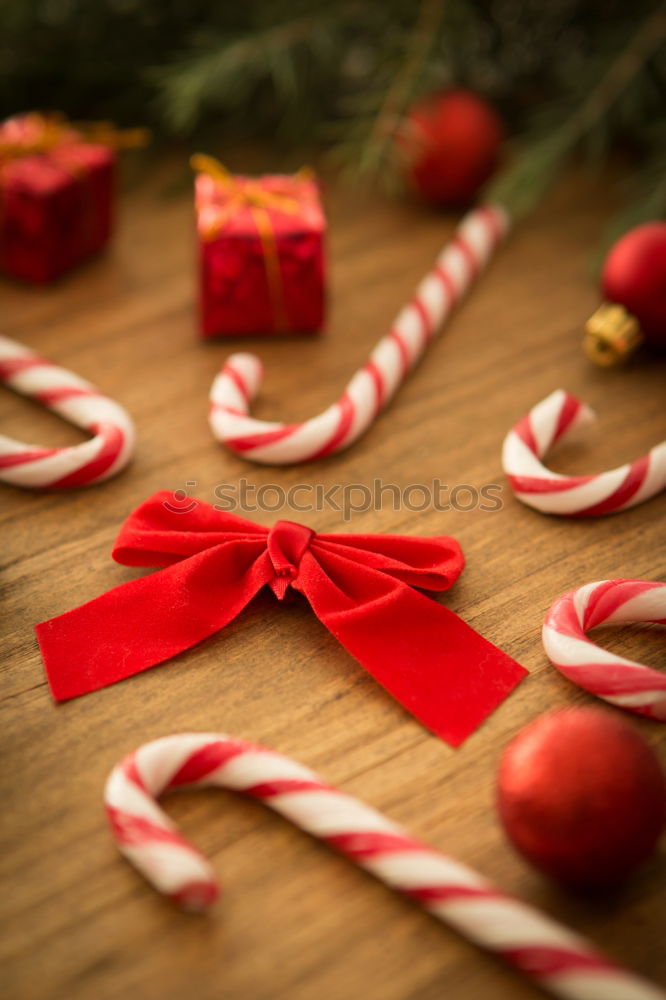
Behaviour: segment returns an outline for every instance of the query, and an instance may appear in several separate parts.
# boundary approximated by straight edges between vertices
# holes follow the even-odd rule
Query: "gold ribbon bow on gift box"
[[[104,121],[85,123],[74,123],[58,112],[48,113],[30,112],[10,119],[0,124],[0,161],[16,159],[32,155],[44,154],[61,146],[78,142],[86,142],[103,145],[116,149],[134,148],[146,145],[150,139],[150,131],[144,128],[118,129],[110,122]]]
[[[280,265],[271,211],[277,211],[294,216],[301,206],[291,193],[265,189],[259,180],[235,177],[214,157],[203,154],[194,154],[189,162],[196,172],[208,175],[228,197],[214,221],[200,233],[203,239],[209,241],[215,239],[229,221],[241,211],[247,210],[254,221],[261,243],[269,293],[277,331],[286,331],[288,327]],[[313,172],[305,166],[288,180],[306,180],[313,178]]]

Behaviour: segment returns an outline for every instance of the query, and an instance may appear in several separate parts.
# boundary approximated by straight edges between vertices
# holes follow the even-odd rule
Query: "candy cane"
[[[260,746],[219,734],[178,734],[147,743],[114,768],[106,785],[105,802],[110,824],[120,852],[159,890],[186,908],[200,910],[211,904],[217,896],[217,884],[211,866],[179,833],[154,800],[166,789],[187,786],[218,786],[241,791],[259,799],[309,833],[329,844],[392,888],[420,903],[428,912],[480,946],[500,956],[555,995],[574,1000],[663,1000],[666,994],[607,960],[582,938],[522,902],[502,894],[470,868],[424,845],[376,810],[322,782],[317,775],[300,764]]]
[[[128,463],[134,448],[134,426],[127,412],[118,404],[98,391],[93,385],[66,369],[59,367],[40,357],[28,348],[6,337],[0,337],[0,381],[21,394],[35,399],[73,424],[94,434],[92,439],[74,446],[58,448],[40,448],[0,435],[0,481],[28,488],[63,488],[87,485],[102,481],[114,475]]]
[[[249,415],[249,404],[257,393],[263,374],[261,362],[254,354],[238,353],[230,356],[211,387],[209,421],[214,436],[241,456],[259,463],[274,464],[301,463],[345,449],[365,432],[388,402],[422,354],[455,305],[465,294],[508,230],[508,216],[500,206],[487,205],[468,214],[461,223],[452,241],[445,246],[432,269],[420,283],[413,298],[400,312],[389,333],[378,342],[365,365],[355,373],[339,400],[315,417],[297,424],[261,421]]]
[[[542,636],[545,651],[554,666],[580,687],[614,705],[660,721],[666,721],[666,675],[601,648],[588,640],[585,634],[588,630],[603,624],[634,622],[666,623],[666,583],[618,579],[594,582],[564,594],[551,607],[544,622]]]
[[[596,418],[594,412],[582,402],[561,388],[544,399],[516,424],[503,441],[502,465],[514,495],[525,504],[545,513],[569,516],[595,516],[613,513],[633,507],[654,496],[666,488],[666,441],[657,445],[646,455],[634,462],[597,475],[573,477],[554,473],[539,461],[557,441],[566,436],[574,427],[587,425]]]

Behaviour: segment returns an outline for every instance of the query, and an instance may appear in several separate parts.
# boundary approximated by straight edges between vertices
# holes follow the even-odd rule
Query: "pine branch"
[[[666,66],[653,57],[663,35],[663,14],[656,14],[654,0],[564,0],[551,4],[538,0],[311,0],[250,0],[244,4],[212,3],[208,0],[65,0],[0,0],[0,118],[30,107],[61,109],[73,118],[108,118],[129,124],[148,122],[156,135],[182,133],[204,126],[220,140],[239,142],[249,135],[331,145],[356,181],[364,173],[376,186],[396,179],[400,145],[394,139],[410,103],[420,95],[453,84],[487,94],[505,120],[509,134],[533,138],[517,172],[504,175],[494,187],[517,214],[527,211],[577,146],[603,164],[617,139],[627,135],[649,164],[664,144],[652,127],[661,114],[666,88]],[[657,176],[639,181],[635,195],[637,212],[656,211],[663,182]],[[641,37],[626,45],[642,20],[649,19]]]
[[[387,90],[377,113],[364,146],[363,157],[367,171],[375,177],[393,159],[394,143],[408,106],[413,97],[417,82],[432,48],[444,11],[444,0],[422,0],[414,26],[406,46],[404,58],[393,81]]]
[[[628,204],[611,219],[602,237],[599,249],[591,263],[592,273],[598,273],[608,250],[621,235],[637,225],[662,218],[666,215],[666,129],[661,129],[661,140],[656,147],[655,151],[645,162],[640,171],[632,176],[623,186],[628,194]]]
[[[209,107],[230,111],[249,105],[256,90],[264,81],[270,84],[278,101],[292,108],[303,99],[305,90],[294,55],[301,46],[316,53],[325,60],[326,34],[319,29],[331,14],[325,10],[321,15],[310,13],[238,37],[222,36],[212,48],[210,41],[173,64],[154,70],[149,74],[158,87],[166,121],[174,132],[183,133],[191,131]]]
[[[504,205],[514,219],[520,219],[534,208],[579,143],[605,120],[618,100],[662,45],[666,36],[666,13],[661,6],[645,19],[634,36],[620,52],[615,54],[592,88],[573,113],[553,130],[534,141],[515,166],[507,171],[485,189],[484,198]]]

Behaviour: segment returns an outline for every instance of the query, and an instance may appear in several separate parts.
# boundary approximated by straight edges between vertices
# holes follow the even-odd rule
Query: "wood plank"
[[[578,351],[582,323],[598,301],[587,263],[612,204],[612,186],[573,173],[506,245],[465,305],[376,425],[351,450],[305,467],[274,469],[248,465],[216,445],[205,422],[210,379],[236,342],[198,343],[195,337],[190,195],[164,199],[158,179],[144,183],[124,198],[120,231],[110,252],[49,289],[1,285],[3,331],[92,380],[131,410],[140,433],[136,458],[126,472],[103,486],[61,495],[31,494],[3,486],[0,512],[4,533],[2,740],[9,763],[1,774],[5,819],[0,836],[2,877],[0,958],[6,996],[16,1000],[110,1000],[119,996],[156,1000],[311,1000],[426,1000],[480,997],[511,1000],[535,996],[535,989],[327,850],[256,805],[221,792],[185,793],[170,800],[169,812],[212,859],[227,890],[221,903],[205,918],[181,914],[157,897],[115,853],[101,810],[102,783],[116,760],[143,741],[180,730],[219,730],[255,739],[301,760],[525,899],[543,907],[646,975],[666,984],[663,935],[666,865],[663,852],[621,892],[595,901],[568,896],[527,868],[506,842],[493,809],[494,775],[503,746],[522,726],[547,708],[590,701],[549,667],[539,641],[540,624],[552,599],[573,586],[609,576],[664,579],[663,497],[617,517],[579,523],[545,518],[514,502],[500,474],[501,438],[517,417],[554,388],[564,386],[599,410],[600,428],[558,453],[558,469],[596,471],[636,457],[665,436],[663,360],[642,360],[619,372],[593,369]],[[49,696],[31,627],[136,575],[109,560],[111,544],[126,513],[154,490],[184,488],[210,502],[219,483],[236,484],[242,476],[253,484],[397,483],[501,484],[503,505],[499,512],[373,509],[355,514],[348,525],[330,508],[299,516],[318,530],[455,534],[467,555],[468,568],[443,602],[526,665],[531,676],[463,747],[455,752],[422,730],[333,640],[299,599],[279,607],[264,594],[228,629],[176,661],[101,692],[55,708]],[[256,413],[275,419],[301,419],[328,405],[391,321],[455,223],[410,203],[392,203],[332,186],[328,192],[332,304],[329,330],[320,338],[252,342],[268,369]],[[0,396],[2,431],[38,443],[57,445],[78,440],[75,430],[5,391]],[[624,629],[605,635],[613,649],[657,663],[658,629]],[[665,750],[662,729],[636,719],[647,740]],[[252,514],[260,524],[298,516],[284,510]]]

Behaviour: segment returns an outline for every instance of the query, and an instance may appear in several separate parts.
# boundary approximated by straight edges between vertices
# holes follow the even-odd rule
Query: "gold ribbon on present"
[[[203,154],[194,154],[189,161],[194,171],[208,175],[226,195],[227,199],[214,221],[202,233],[203,240],[210,241],[215,239],[229,221],[241,211],[248,210],[257,229],[263,252],[263,258],[276,329],[281,332],[288,330],[288,323],[285,305],[284,289],[271,211],[278,211],[292,215],[298,212],[301,204],[289,193],[265,189],[260,181],[235,177],[214,157]],[[312,171],[306,166],[293,175],[294,180],[304,180],[312,177]]]
[[[146,145],[150,139],[150,131],[144,128],[118,129],[109,121],[72,123],[61,113],[30,112],[0,123],[0,161],[8,161],[28,156],[48,153],[60,147],[80,142],[88,142],[107,146],[116,149],[134,148]]]
[[[96,121],[90,122],[74,123],[74,128],[79,131],[86,142],[103,145],[118,150],[143,147],[149,144],[151,140],[151,131],[145,127],[138,127],[119,129],[111,121]]]
[[[43,154],[64,143],[70,141],[74,138],[71,127],[58,116],[54,115],[47,116],[32,112],[9,120],[0,124],[0,160],[11,160],[33,155]]]

